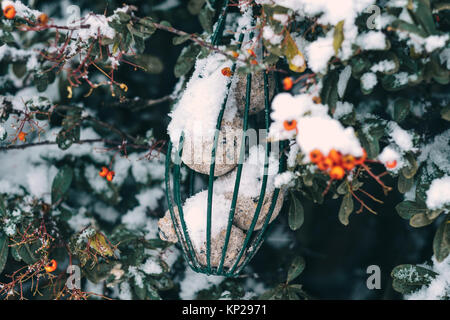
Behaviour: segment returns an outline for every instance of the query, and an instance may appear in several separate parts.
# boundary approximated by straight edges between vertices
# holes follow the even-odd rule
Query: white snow
[[[382,50],[386,49],[386,37],[383,32],[377,31],[369,31],[369,32],[361,34],[358,36],[356,41],[359,46],[364,50]]]
[[[298,121],[299,133],[296,139],[303,153],[307,155],[313,150],[316,149],[320,150],[323,154],[328,154],[332,148],[345,155],[350,154],[356,157],[362,156],[362,148],[358,140],[352,127],[344,128],[339,121],[330,118],[314,117],[303,117]]]
[[[221,276],[213,276],[195,272],[191,269],[187,268],[183,279],[180,283],[180,298],[183,300],[190,300],[195,299],[197,293],[202,290],[207,289],[215,285],[219,285],[225,278]]]
[[[178,146],[180,136],[182,131],[186,134],[194,137],[209,136],[214,135],[214,131],[219,113],[226,94],[226,87],[231,78],[223,75],[221,70],[226,67],[231,67],[231,61],[225,60],[223,56],[219,54],[212,54],[204,59],[197,59],[194,72],[191,78],[187,84],[185,90],[170,115],[172,119],[168,126],[168,132],[174,147]],[[235,105],[231,105],[226,108],[224,118],[231,121],[234,117],[237,111]]]
[[[304,58],[300,55],[296,55],[291,61],[291,62],[294,66],[299,67],[303,66],[305,63],[305,62]]]
[[[282,24],[286,24],[288,22],[289,18],[290,17],[286,14],[274,13],[273,16],[274,19],[282,23]]]
[[[362,75],[360,81],[361,79],[361,84],[363,89],[367,90],[371,90],[374,86],[375,87],[378,81],[376,76],[375,73],[371,72],[367,72]]]
[[[83,28],[77,31],[78,38],[83,41],[86,41],[93,38],[95,39],[101,37],[109,38],[110,39],[114,39],[115,35],[115,30],[107,24],[111,19],[106,17],[103,15],[94,14],[90,13],[87,17],[83,18],[82,23],[84,25],[89,25],[89,28]]]
[[[32,18],[36,18],[42,13],[39,11],[30,9],[20,1],[16,1],[4,0],[1,3],[2,11],[6,6],[11,5],[13,5],[16,12],[16,15],[20,17]]]
[[[239,194],[248,197],[254,198],[259,196],[262,184],[264,173],[265,149],[262,145],[255,146],[250,148],[248,157],[242,167],[241,177],[239,190]],[[233,192],[234,188],[237,170],[233,170],[231,173],[217,179],[215,183],[215,190],[221,193],[229,192]],[[271,153],[269,157],[267,175],[268,175],[266,187],[266,193],[271,193],[274,189],[274,177],[278,172],[278,166],[279,162],[275,154]]]
[[[394,70],[396,66],[394,61],[388,60],[383,60],[373,65],[370,70],[373,72],[388,72]]]
[[[333,114],[333,118],[335,119],[339,119],[349,114],[353,111],[353,104],[346,102],[338,101],[336,104],[336,108]]]
[[[437,36],[439,35],[434,35],[428,36],[425,40],[425,50],[430,53],[437,49],[438,49],[445,46],[449,38],[449,34],[444,34],[446,35]]]
[[[391,121],[388,125],[389,132],[390,136],[390,140],[394,142],[400,149],[403,152],[411,151],[415,151],[417,149],[413,147],[413,139],[411,134],[407,131],[403,129],[396,123]]]
[[[282,173],[281,173],[276,176],[275,175],[274,184],[276,188],[280,188],[284,186],[288,186],[286,187],[292,186],[294,181],[296,177],[294,173],[290,171],[286,171]]]
[[[263,38],[268,41],[273,45],[277,45],[280,44],[283,39],[283,35],[281,34],[276,34],[270,26],[266,25],[263,29]],[[300,66],[303,65],[302,63]]]
[[[330,31],[326,37],[322,37],[311,43],[310,43],[306,49],[307,60],[308,66],[313,72],[320,73],[326,73],[329,59],[334,56],[335,52],[333,46],[333,35]]]
[[[434,209],[440,209],[445,206],[450,204],[450,176],[445,176],[438,179],[434,179],[426,193],[426,203],[428,208],[433,210]]]
[[[394,147],[395,146],[388,146],[383,149],[383,151],[377,156],[378,160],[385,164],[396,161],[397,165],[393,168],[386,168],[391,171],[396,172],[401,168],[403,163],[401,155]]]
[[[440,55],[439,55],[441,63],[445,65],[447,69],[449,69],[450,71],[450,48],[445,48],[445,49],[441,51]]]
[[[444,299],[446,296],[448,300],[450,293],[450,255],[441,262],[437,261],[433,255],[432,260],[433,264],[432,269],[439,274],[431,282],[428,286],[424,286],[419,290],[411,294],[405,295],[405,299],[412,300],[435,300]]]
[[[148,221],[152,221],[153,225],[157,223],[155,219],[148,218],[146,214],[147,210],[155,210],[158,204],[158,200],[162,198],[164,194],[163,190],[159,187],[154,187],[149,189],[145,189],[136,195],[139,205],[132,209],[122,216],[122,221],[127,227],[132,229],[141,228],[145,226]]]
[[[207,208],[208,190],[205,190],[187,199],[183,206],[184,219],[193,245],[198,251],[206,241]],[[229,212],[231,204],[231,200],[227,200],[222,193],[215,192],[213,195],[211,222],[211,239],[218,235],[223,229],[227,227]]]
[[[338,94],[340,98],[343,98],[349,80],[351,75],[352,67],[349,65],[347,65],[341,72],[339,76],[339,78],[337,86]]]
[[[313,101],[313,96],[309,94],[302,94],[293,96],[289,93],[281,93],[276,95],[272,102],[272,106],[271,119],[274,121],[271,123],[269,137],[275,140],[280,140],[293,138],[296,130],[288,131],[284,128],[284,121],[298,120],[301,116],[309,115],[321,117],[327,117],[328,108],[321,104],[315,104]]]
[[[159,274],[163,272],[163,270],[161,266],[156,262],[154,257],[149,257],[145,262],[145,263],[140,266],[140,269],[145,273],[150,275],[155,274]]]
[[[434,137],[433,141],[425,145],[421,145],[420,148],[421,152],[417,160],[419,165],[426,161],[426,164],[429,172],[433,171],[432,165],[433,166],[437,167],[448,175],[450,175],[450,129],[449,129],[440,134]]]

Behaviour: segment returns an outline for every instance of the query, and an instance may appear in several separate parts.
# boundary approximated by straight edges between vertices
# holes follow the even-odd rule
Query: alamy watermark
[[[371,14],[368,18],[366,22],[366,24],[367,28],[371,30],[376,29],[381,29],[381,24],[380,20],[381,10],[379,6],[375,5],[370,5],[363,11],[366,13]]]
[[[69,275],[66,281],[66,287],[70,290],[80,290],[81,288],[81,274],[80,267],[77,265],[69,265],[66,270],[66,273],[69,274]]]
[[[370,275],[367,279],[366,281],[366,285],[369,290],[380,289],[381,289],[381,270],[379,266],[377,265],[371,265],[367,267],[366,273]]]

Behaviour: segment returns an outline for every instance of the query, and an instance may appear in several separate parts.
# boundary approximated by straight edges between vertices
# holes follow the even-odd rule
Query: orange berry
[[[340,165],[342,158],[342,156],[340,152],[334,149],[333,149],[329,152],[328,156],[333,162],[336,165]]]
[[[112,181],[115,175],[115,172],[113,171],[109,171],[106,176],[106,179],[110,182]]]
[[[362,148],[363,154],[364,155],[356,159],[355,164],[355,165],[359,165],[363,164],[366,160],[367,158],[367,154],[364,148],[363,150]]]
[[[226,67],[222,69],[221,72],[224,76],[229,77],[232,75],[231,69],[228,67]]]
[[[326,171],[332,167],[333,165],[333,161],[328,157],[327,157],[321,161],[317,163],[318,168],[322,171]]]
[[[234,58],[235,58],[239,57],[239,53],[235,51],[231,51],[233,52],[231,53]]]
[[[385,163],[385,166],[390,169],[394,169],[397,165],[397,160],[391,160],[393,161],[389,161]]]
[[[323,155],[320,150],[316,149],[315,149],[310,152],[310,158],[311,162],[316,164],[322,161],[323,161]]]
[[[341,165],[345,170],[350,171],[355,167],[355,158],[351,155],[347,155],[343,157],[342,158]]]
[[[99,173],[100,176],[102,177],[106,177],[109,171],[107,167],[102,167],[102,169]]]
[[[255,52],[251,49],[248,49],[247,52],[248,52],[250,56],[256,57],[256,56]]]
[[[16,11],[13,5],[7,5],[4,9],[3,11],[5,18],[9,19],[13,19],[15,17],[16,13]]]
[[[314,96],[312,99],[315,104],[320,104],[322,102],[320,96]]]
[[[18,134],[18,139],[23,142],[27,141],[26,140],[27,133],[22,131]]]
[[[47,272],[51,272],[55,271],[57,267],[57,263],[56,260],[52,259],[44,268]]]
[[[39,15],[37,20],[40,25],[45,25],[47,24],[49,19],[47,14],[43,13]]]
[[[340,166],[333,166],[330,171],[329,176],[330,174],[331,179],[336,180],[340,180],[344,177],[345,173],[345,170]]]
[[[295,129],[296,131],[297,129],[297,121],[295,120],[290,120],[292,121],[285,120],[287,121],[284,121],[283,125],[285,129],[285,130],[290,131]]]
[[[293,85],[293,79],[290,77],[285,77],[282,82],[283,84],[283,89],[286,91],[288,91],[292,89]]]
[[[257,65],[258,63],[256,59],[252,59],[251,61],[250,59],[250,63],[254,65]]]

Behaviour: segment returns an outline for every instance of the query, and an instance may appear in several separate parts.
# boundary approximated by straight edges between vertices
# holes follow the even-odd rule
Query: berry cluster
[[[324,172],[327,172],[331,179],[336,180],[340,180],[349,172],[355,168],[355,166],[363,164],[367,158],[367,154],[363,148],[363,156],[356,158],[352,155],[343,155],[338,150],[332,149],[326,157],[322,153],[319,149],[315,149],[310,152],[310,159],[312,163],[316,164],[319,169]]]
[[[111,170],[110,170],[106,167],[102,167],[102,169],[99,173],[100,176],[102,177],[106,177],[106,179],[110,182],[112,181],[115,175],[115,172]]]

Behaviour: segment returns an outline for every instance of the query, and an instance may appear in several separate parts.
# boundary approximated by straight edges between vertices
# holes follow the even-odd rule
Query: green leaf
[[[429,210],[425,207],[421,206],[416,202],[407,200],[397,204],[395,208],[400,217],[407,220],[411,219],[414,215],[419,214],[424,214]]]
[[[150,285],[148,286],[147,287],[147,298],[151,300],[161,300],[161,298],[157,290],[157,289]]]
[[[174,283],[172,279],[168,275],[164,275],[160,277],[162,278],[150,278],[150,282],[152,286],[154,286],[157,290],[162,291],[169,290],[173,288],[174,287]]]
[[[349,218],[350,214],[353,212],[354,206],[354,204],[351,193],[347,193],[343,198],[340,208],[338,216],[341,223],[346,226],[349,224]]]
[[[195,15],[199,14],[200,11],[204,4],[205,4],[206,0],[189,0],[187,7],[189,12],[193,15]]]
[[[405,193],[411,189],[414,184],[414,179],[412,178],[406,178],[401,172],[398,178],[398,189],[400,193]]]
[[[119,11],[115,13],[118,17],[120,22],[125,23],[131,20],[131,16],[128,14],[124,12]]]
[[[407,153],[405,157],[408,163],[408,165],[403,167],[401,170],[401,172],[405,177],[405,178],[409,179],[413,178],[415,174],[416,174],[418,169],[418,165],[416,160],[413,154],[409,152],[410,153]]]
[[[431,11],[430,4],[429,0],[413,0],[412,10],[408,10],[412,15],[413,20],[419,24],[427,33],[429,35],[433,35],[437,33],[437,32],[433,16]]]
[[[339,74],[336,70],[332,70],[334,71],[328,73],[324,78],[323,87],[320,94],[322,102],[325,105],[329,105],[332,110],[335,108],[339,97],[338,96],[337,84],[339,79]]]
[[[151,35],[156,31],[156,27],[155,27],[153,22],[151,18],[147,17],[146,17],[139,20],[138,23],[139,24],[145,27],[145,29],[141,29],[141,32],[148,34],[146,35]]]
[[[5,216],[7,215],[6,208],[4,201],[4,199],[3,195],[0,194],[0,214],[1,216]]]
[[[335,27],[334,34],[333,42],[333,46],[335,53],[335,55],[337,55],[342,43],[344,39],[343,26],[344,28],[344,20],[340,20]]]
[[[61,200],[68,190],[72,182],[73,176],[73,169],[67,166],[61,168],[55,177],[52,183],[51,192],[51,196],[52,204],[54,204]]]
[[[163,21],[161,21],[160,24],[166,27],[171,28],[172,26],[170,22],[165,20]]]
[[[408,86],[408,82],[407,81],[403,83],[403,82],[397,80],[396,74],[391,74],[393,75],[384,75],[381,79],[381,83],[384,89],[388,91],[398,91],[403,89],[407,87]]]
[[[178,36],[173,38],[172,41],[173,45],[179,45],[185,42],[191,38],[191,35],[189,34],[185,34],[187,35]]]
[[[49,83],[47,74],[45,73],[43,74],[36,74],[34,77],[34,84],[38,92],[42,92],[46,90]]]
[[[179,78],[180,77],[188,73],[192,68],[194,66],[195,60],[201,49],[200,47],[194,44],[190,44],[190,45],[183,49],[180,55],[177,60],[174,70],[175,77]]]
[[[205,6],[200,12],[198,16],[199,22],[202,27],[206,32],[211,33],[213,32],[213,21],[215,13],[215,11],[208,6]]]
[[[137,53],[142,54],[144,52],[145,48],[145,42],[143,38],[135,35],[134,40],[136,47],[136,49]]]
[[[395,101],[394,106],[394,119],[396,122],[400,122],[404,120],[407,116],[410,110],[410,100],[404,98],[400,98]]]
[[[425,31],[419,26],[411,23],[406,22],[402,20],[396,20],[391,23],[391,25],[395,31],[396,30],[397,30],[409,33],[413,33],[420,36],[421,37],[427,37],[427,35]]]
[[[293,289],[289,287],[287,288],[288,294],[288,299],[291,300],[300,300],[300,298],[297,294],[296,290]]]
[[[291,194],[291,201],[289,209],[288,219],[289,227],[294,231],[299,229],[302,225],[304,221],[304,210],[302,205],[298,198],[292,193]]]
[[[298,48],[296,43],[288,31],[285,32],[284,40],[284,44],[282,47],[285,56],[289,64],[289,69],[294,72],[300,73],[305,71],[306,67],[306,61],[302,53]],[[303,65],[299,66],[293,63],[293,60],[298,56],[300,56],[303,60],[304,61]]]
[[[9,248],[8,249],[8,244],[9,240],[7,236],[4,232],[0,232],[0,274],[2,273],[7,261]]]
[[[112,263],[101,262],[92,267],[86,267],[86,265],[83,269],[83,275],[90,281],[97,284],[98,283],[103,280],[109,276],[114,264]]]
[[[259,296],[258,300],[272,300],[276,298],[282,290],[283,289],[283,285],[278,285],[277,287],[268,290],[261,295]]]
[[[347,183],[349,182],[345,181],[342,181],[344,182],[340,183],[336,191],[337,191],[338,194],[343,195],[347,194],[349,192]]]
[[[34,243],[28,244],[24,244],[18,247],[17,248],[17,252],[20,257],[26,264],[30,265],[36,262],[39,258],[40,257],[36,255],[36,251],[39,247],[36,242]]]
[[[141,54],[136,56],[132,61],[146,70],[144,71],[150,74],[159,74],[164,70],[164,66],[160,58],[157,57],[149,54]]]
[[[447,106],[442,109],[440,114],[441,114],[442,119],[447,120],[445,121],[450,121],[450,106]]]
[[[414,265],[408,264],[404,264],[395,267],[391,272],[391,276],[394,280],[393,285],[394,290],[404,294],[410,293],[420,288],[424,285],[428,285],[438,274],[433,271],[426,268]]]
[[[442,262],[450,253],[450,217],[445,218],[442,222],[438,228],[433,240],[433,251],[437,261]]]
[[[63,119],[62,124],[62,128],[58,134],[56,140],[57,144],[60,149],[65,150],[69,148],[73,143],[79,141],[80,137],[80,124],[81,112],[82,112],[81,108],[75,107],[71,107],[67,112]]]
[[[303,257],[299,256],[298,256],[294,258],[288,271],[287,280],[288,283],[295,279],[296,278],[302,273],[305,268],[305,261]]]
[[[410,225],[413,227],[417,228],[426,226],[432,223],[434,221],[430,219],[429,219],[426,213],[421,213],[413,216],[410,220]]]
[[[350,63],[352,67],[352,76],[357,79],[359,79],[372,65],[371,61],[367,58],[362,55],[357,55],[359,56],[353,57],[350,61]]]

